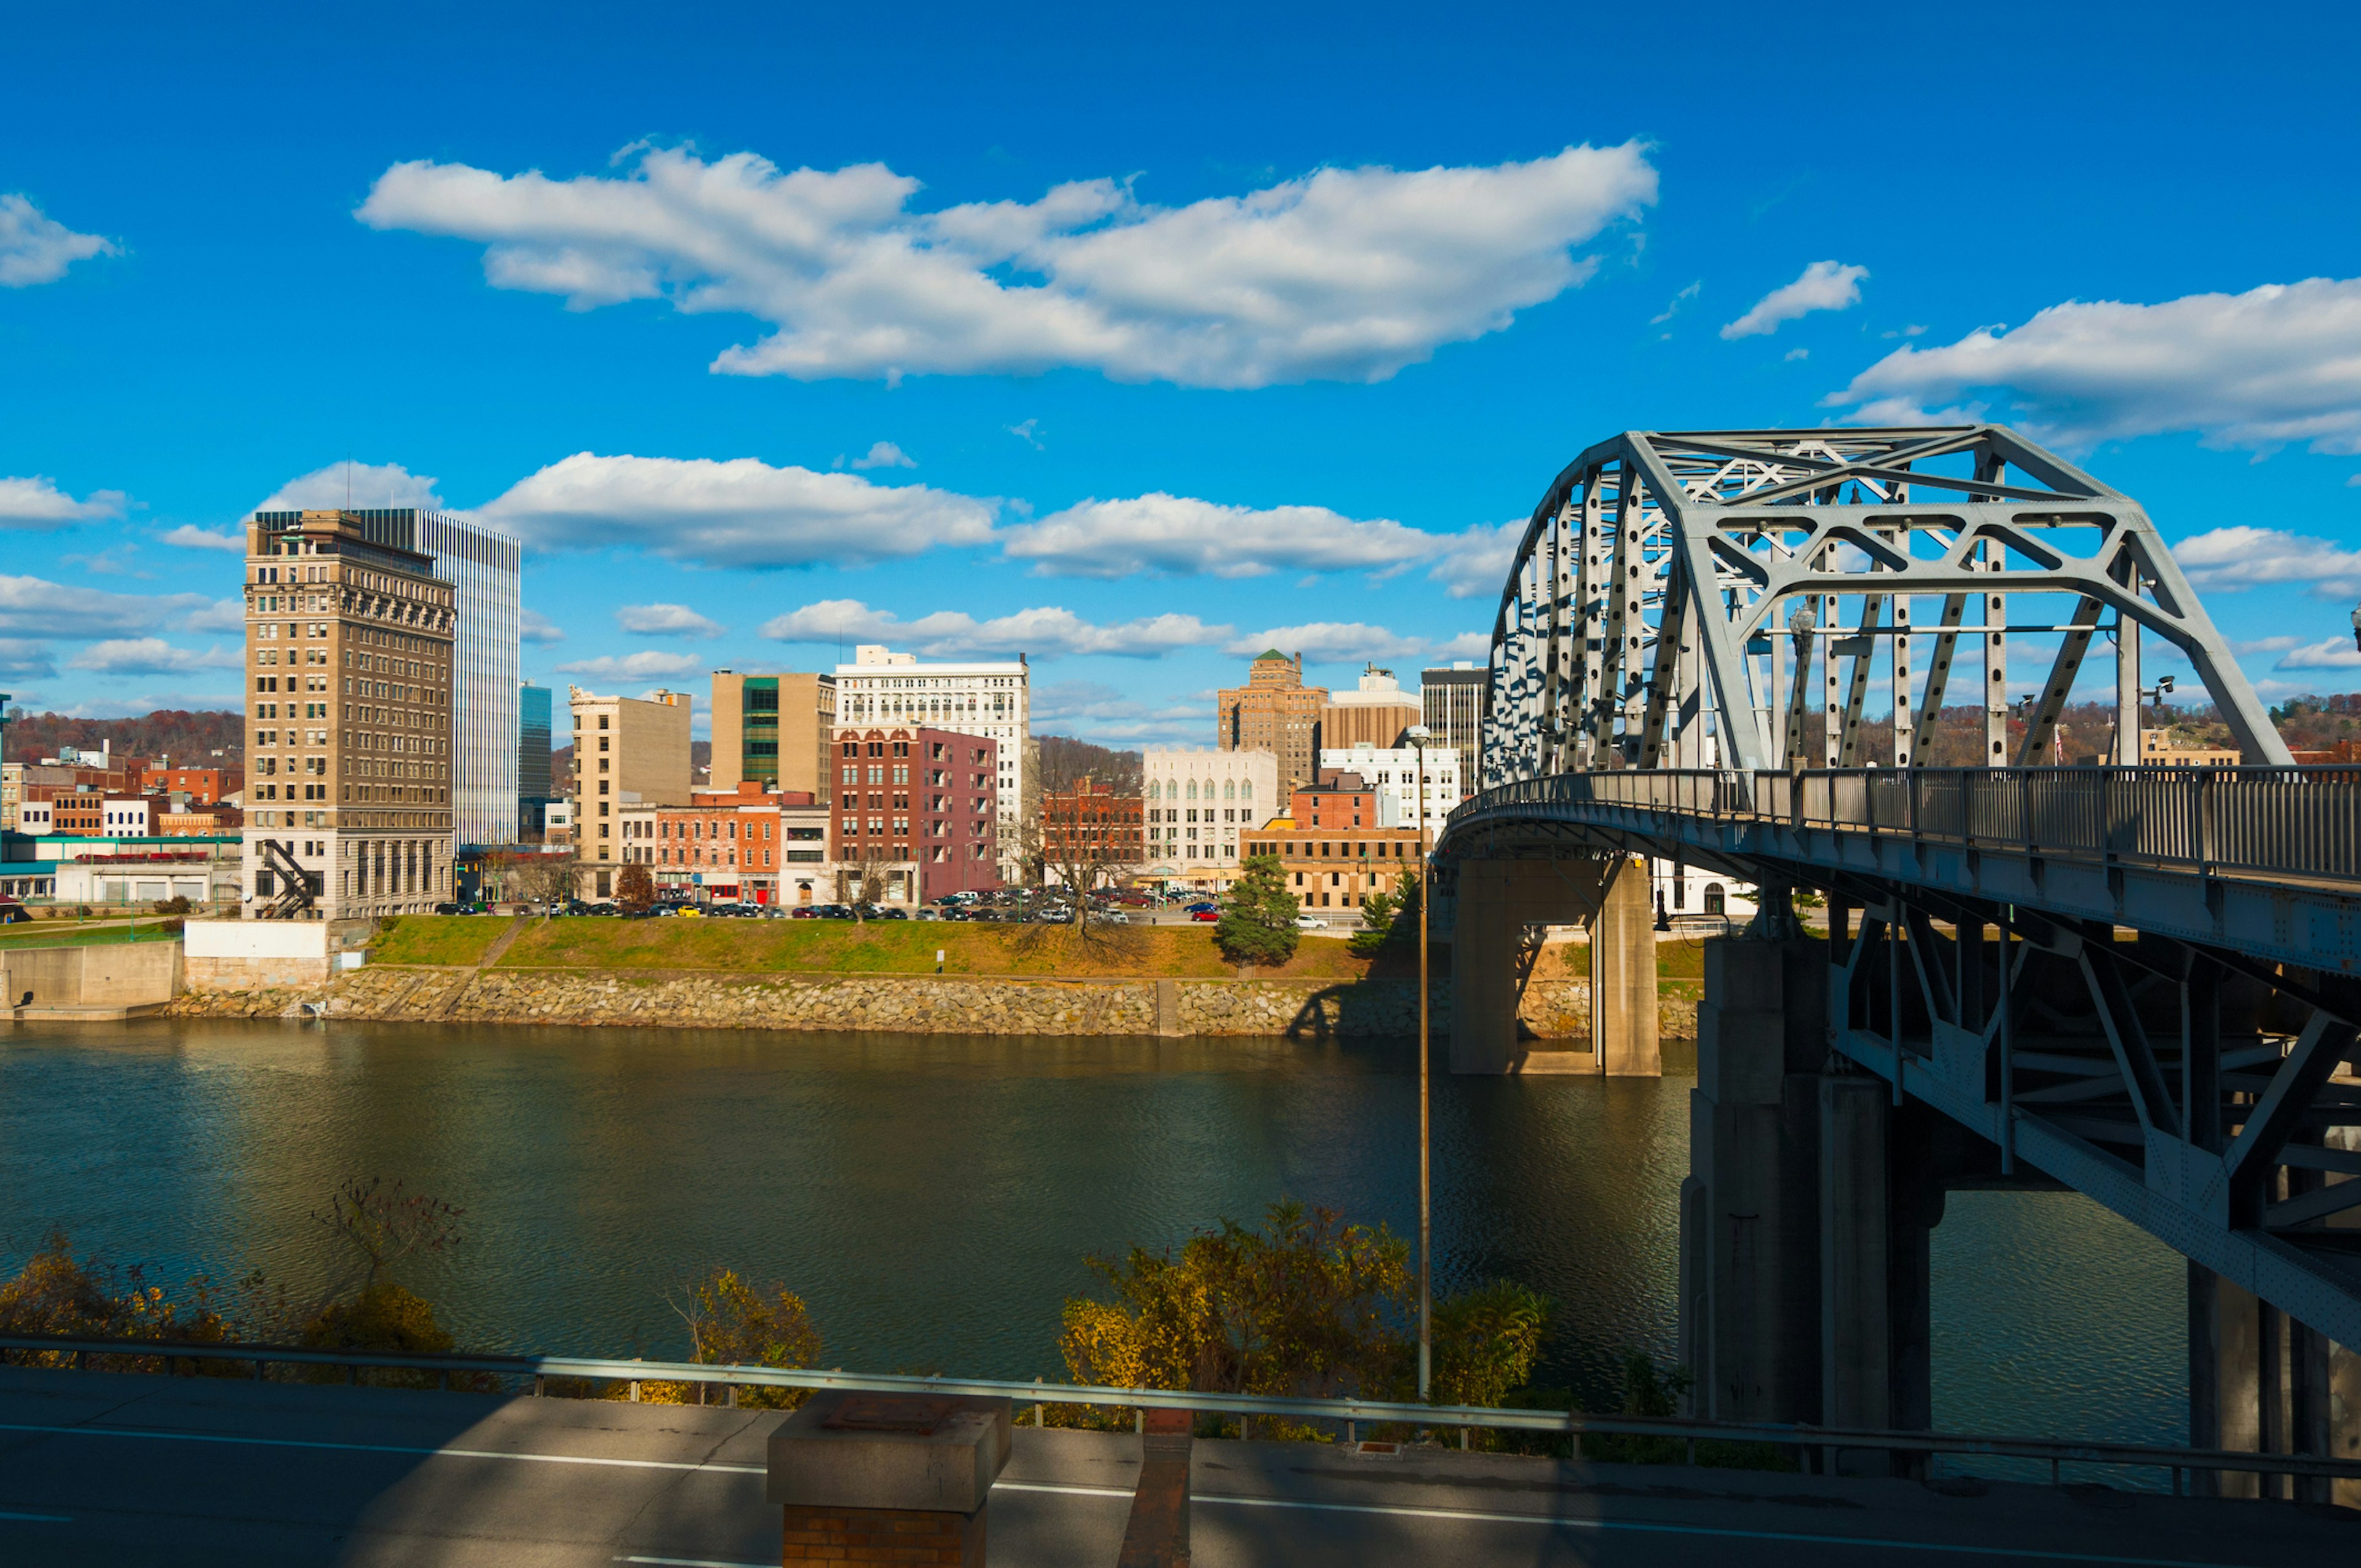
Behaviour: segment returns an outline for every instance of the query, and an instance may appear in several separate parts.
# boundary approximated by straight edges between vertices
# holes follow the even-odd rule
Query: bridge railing
[[[1695,817],[1765,821],[1793,828],[1867,830],[2004,852],[2312,879],[2361,878],[2361,765],[2283,768],[2089,767],[1816,770],[1782,773],[1641,770],[1558,774],[1497,786],[1469,804],[1477,814],[1495,805],[1598,806]]]

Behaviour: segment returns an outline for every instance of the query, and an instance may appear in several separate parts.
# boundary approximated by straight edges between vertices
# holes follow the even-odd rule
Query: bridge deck
[[[744,1568],[778,1561],[777,1512],[761,1496],[764,1442],[776,1412],[0,1368],[0,1561],[46,1564],[436,1564],[440,1568],[603,1568],[620,1563]],[[2345,1519],[2279,1507],[2003,1484],[1955,1496],[1908,1483],[1420,1452],[1384,1461],[1306,1443],[1197,1443],[1191,1475],[1194,1561],[1204,1567],[1392,1563],[1646,1565],[1748,1562],[1807,1568],[1918,1561],[1960,1565],[2062,1562],[2257,1565],[2331,1559],[2353,1534]],[[990,1556],[1004,1568],[1098,1568],[1115,1560],[1139,1466],[1135,1437],[1019,1428],[1015,1456],[991,1499]]]

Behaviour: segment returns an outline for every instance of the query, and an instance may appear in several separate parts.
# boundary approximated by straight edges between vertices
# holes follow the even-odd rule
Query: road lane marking
[[[1572,1530],[1686,1535],[1727,1539],[2110,1565],[2114,1568],[2241,1568],[2196,1561],[1875,1538],[1861,1538],[1545,1515],[1206,1494],[1191,1496],[1192,1503],[1221,1506],[1563,1527]],[[148,1429],[0,1423],[0,1431],[52,1435],[93,1436],[432,1457],[472,1458],[510,1462],[759,1475],[767,1474],[767,1466],[664,1461],[169,1431]],[[994,1489],[1119,1497],[1134,1496],[1130,1489],[1001,1481]],[[648,1558],[620,1560],[664,1564],[689,1560]],[[38,1519],[42,1522],[71,1522],[55,1516],[0,1516]],[[748,1568],[732,1563],[715,1568]]]
[[[433,1457],[453,1457],[560,1464],[765,1475],[766,1466],[729,1464],[708,1462],[677,1462],[497,1451],[182,1432],[146,1429],[0,1423],[0,1431],[44,1434],[123,1438]]]
[[[28,1522],[45,1522],[66,1523],[73,1522],[71,1517],[9,1510],[0,1510],[0,1520]]]
[[[2114,1565],[2118,1568],[2233,1568],[2236,1565],[2206,1563],[2186,1559],[2162,1559],[1997,1546],[1981,1547],[1955,1543],[1810,1534],[1511,1512],[1455,1509],[1429,1506],[1366,1504],[1213,1494],[1193,1494],[1193,1504],[1434,1519],[1460,1522],[1494,1522],[1547,1526],[1559,1525],[1576,1530],[1679,1534],[1777,1542],[1839,1545],[1892,1551],[1913,1551]],[[1126,1488],[1002,1481],[994,1489],[1127,1498],[1136,1494]]]
[[[1192,1495],[1192,1503],[1270,1508],[1425,1518],[1466,1522],[1495,1522],[1560,1526],[1575,1530],[1688,1535],[1784,1543],[1809,1544],[2114,1565],[2120,1568],[2244,1568],[2235,1564],[2211,1563],[2191,1559],[2170,1559],[1878,1538],[1861,1538],[1575,1517],[1440,1508],[1431,1507],[1358,1504],[1224,1495]]]

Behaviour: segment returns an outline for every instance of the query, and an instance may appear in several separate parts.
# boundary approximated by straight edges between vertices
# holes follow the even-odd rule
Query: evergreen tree
[[[1276,855],[1249,856],[1243,863],[1242,873],[1225,896],[1214,933],[1215,943],[1229,962],[1278,965],[1287,962],[1295,953],[1301,936],[1295,925],[1299,913],[1299,903],[1285,886],[1285,873]]]

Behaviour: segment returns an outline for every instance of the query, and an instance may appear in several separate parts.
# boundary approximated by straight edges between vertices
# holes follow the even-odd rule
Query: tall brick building
[[[1276,756],[1280,791],[1290,791],[1316,780],[1322,712],[1331,698],[1327,688],[1304,685],[1301,652],[1291,657],[1272,648],[1253,661],[1246,686],[1218,691],[1217,745],[1221,751],[1265,751]]]
[[[996,740],[928,727],[840,727],[835,736],[835,775],[830,784],[837,807],[835,847],[839,861],[851,868],[878,865],[889,902],[928,902],[952,892],[989,890],[999,885],[998,832],[1000,769]],[[847,869],[848,883],[859,875],[858,869]]]

